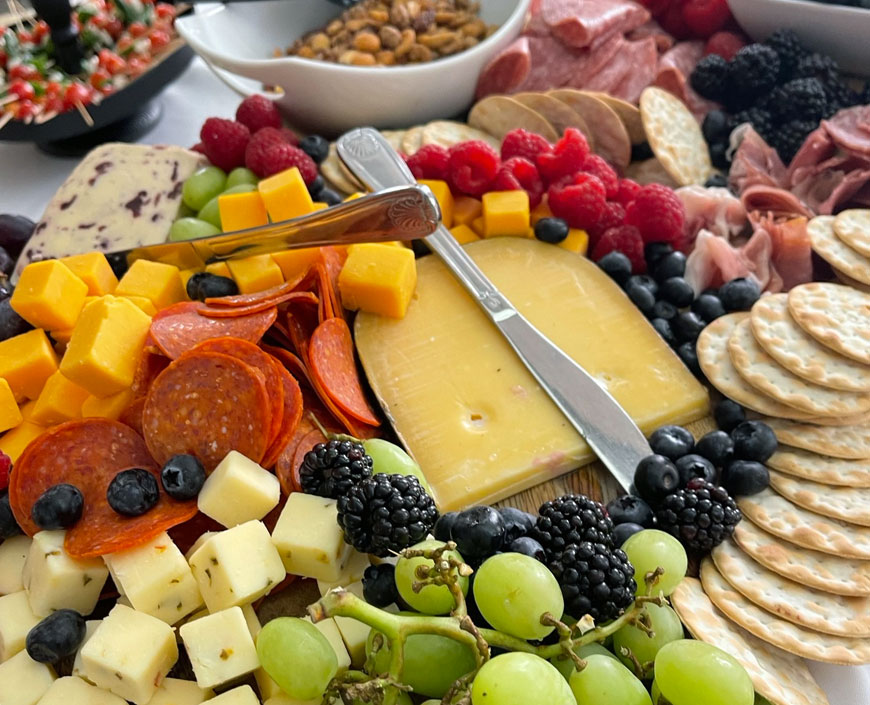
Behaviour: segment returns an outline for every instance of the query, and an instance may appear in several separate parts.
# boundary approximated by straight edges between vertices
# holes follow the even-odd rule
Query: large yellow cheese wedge
[[[443,512],[471,504],[496,501],[594,460],[593,453],[535,381],[491,323],[438,259],[428,256],[418,260],[418,286],[405,316],[401,321],[360,312],[356,321],[356,343],[368,379],[407,449],[421,465]],[[690,422],[708,413],[708,394],[618,287],[593,263],[561,248],[528,239],[498,238],[471,243],[464,247],[482,269],[527,318],[605,386],[647,434],[662,424]]]

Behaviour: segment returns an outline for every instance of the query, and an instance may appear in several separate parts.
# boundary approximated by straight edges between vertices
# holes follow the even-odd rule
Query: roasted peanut
[[[373,54],[381,50],[381,42],[378,36],[370,31],[361,31],[354,37],[353,44],[354,48],[361,51]]]

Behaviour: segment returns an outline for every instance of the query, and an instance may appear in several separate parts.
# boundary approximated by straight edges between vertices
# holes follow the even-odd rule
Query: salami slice
[[[275,385],[283,389],[283,410],[281,415],[282,423],[276,435],[273,439],[263,459],[262,466],[268,468],[273,467],[284,447],[291,441],[302,416],[303,408],[303,398],[299,384],[286,368],[268,355],[272,359],[279,372],[281,383]]]
[[[162,465],[173,455],[181,453],[193,454],[202,462],[207,472],[211,472],[230,450],[234,450],[259,463],[268,447],[271,420],[270,401],[263,373],[235,357],[214,352],[191,352],[174,361],[155,381],[146,399],[143,415],[143,430],[146,444],[154,459]]]
[[[212,318],[230,318],[256,314],[275,306],[295,300],[302,300],[316,304],[318,299],[312,292],[301,291],[297,292],[290,292],[266,301],[250,304],[246,306],[236,306],[232,307],[222,306],[205,306],[199,309],[199,314]]]
[[[282,284],[262,291],[223,297],[209,297],[204,302],[211,307],[245,307],[255,304],[274,301],[289,293],[297,291],[301,282],[305,280],[308,275],[307,271],[298,274],[294,279],[286,281]]]
[[[211,318],[198,314],[202,304],[198,302],[183,302],[171,306],[159,312],[152,320],[150,332],[155,344],[164,355],[174,360],[204,340],[221,337],[236,337],[257,344],[277,317],[277,308],[273,306],[263,311],[245,316],[228,318]]]
[[[131,427],[138,435],[143,435],[142,422],[144,406],[145,406],[145,395],[133,400],[128,407],[121,412],[118,420],[125,425]]]
[[[161,492],[157,505],[140,517],[125,517],[112,510],[106,499],[108,486],[119,471],[132,467],[142,468],[158,476],[159,472],[142,438],[130,428],[118,422],[100,418],[89,418],[64,423],[44,433],[30,444],[19,459],[12,474],[9,492],[10,505],[18,523],[27,534],[33,536],[39,529],[29,516],[33,504],[46,489],[59,483],[70,483],[82,492],[84,501],[82,518],[66,532],[65,549],[73,558],[92,558],[145,543],[165,531],[192,518],[197,512],[196,501],[178,502]]]

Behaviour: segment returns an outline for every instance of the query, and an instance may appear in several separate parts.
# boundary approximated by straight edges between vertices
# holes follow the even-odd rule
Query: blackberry
[[[302,489],[304,493],[335,499],[347,494],[352,486],[372,476],[373,460],[366,452],[362,444],[346,440],[333,440],[326,443],[318,444],[306,454],[300,467],[299,474]]]
[[[819,124],[813,121],[795,120],[779,128],[774,136],[772,142],[783,162],[788,165],[802,145],[806,138]]]
[[[839,64],[832,57],[817,53],[813,53],[806,55],[799,61],[795,71],[795,78],[816,78],[825,83],[839,80],[840,74]]]
[[[841,110],[856,105],[866,105],[870,96],[866,94],[862,95],[854,91],[840,79],[831,81],[823,85],[827,101],[826,110],[821,117],[827,118],[832,116]]]
[[[433,500],[422,487],[416,477],[396,474],[375,474],[351,486],[347,492],[337,498],[338,522],[344,532],[345,541],[361,552],[385,557],[393,551],[398,552],[425,539],[438,518],[438,512]]]
[[[599,624],[615,619],[634,601],[636,586],[633,567],[622,550],[614,550],[602,543],[582,542],[578,544],[570,544],[549,563],[549,568],[559,582],[565,602],[565,613],[580,619],[588,614]]]
[[[548,558],[555,559],[568,545],[586,542],[599,543],[612,548],[613,523],[607,516],[602,505],[583,495],[564,495],[542,505],[534,528],[528,534],[540,543],[547,552]]]
[[[736,102],[750,105],[773,89],[777,83],[780,66],[779,58],[775,51],[769,47],[761,44],[751,44],[740,49],[735,56],[731,63],[732,89]]]
[[[690,82],[695,91],[703,97],[719,102],[728,90],[731,75],[729,63],[722,57],[716,54],[711,54],[702,58],[698,63],[690,76]]]
[[[676,537],[687,548],[706,553],[730,537],[736,525],[742,519],[742,515],[736,504],[724,488],[716,486],[702,479],[698,478],[689,482],[687,488],[670,495],[664,499],[657,513],[658,527]]]
[[[792,78],[799,62],[807,53],[806,49],[801,43],[796,33],[790,29],[778,29],[763,42],[775,51],[780,61],[779,79],[784,82]]]
[[[769,141],[774,133],[774,121],[771,113],[759,107],[752,107],[735,113],[733,117],[733,124],[738,125],[749,122],[758,134],[766,141]]]
[[[818,122],[828,111],[828,97],[823,83],[818,78],[800,78],[788,82],[775,90],[771,102],[775,107],[778,119],[783,122],[787,122],[793,116],[797,116],[803,120]]]

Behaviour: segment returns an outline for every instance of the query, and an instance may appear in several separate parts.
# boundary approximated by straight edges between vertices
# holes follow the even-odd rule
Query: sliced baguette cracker
[[[555,129],[546,118],[536,111],[508,96],[489,96],[476,103],[468,116],[468,124],[492,135],[501,141],[510,130],[522,128],[541,135],[551,142],[556,142],[559,137]]]
[[[859,460],[870,458],[870,425],[862,425],[831,427],[797,422],[769,417],[763,417],[762,420],[771,427],[780,443],[834,459]],[[840,475],[841,469],[837,468],[833,471]],[[789,472],[781,467],[776,468]]]
[[[794,287],[788,294],[788,305],[790,314],[801,327],[822,344],[845,356],[866,364],[870,364],[870,295],[846,286],[829,283],[815,282]]]
[[[641,144],[647,141],[647,138],[639,108],[633,104],[605,93],[599,92],[583,91],[585,94],[598,99],[602,101],[618,115],[627,131],[631,144]]]
[[[593,152],[598,152],[598,145],[596,135],[584,118],[570,106],[546,93],[525,92],[512,94],[511,97],[544,117],[553,127],[558,135],[562,136],[566,128],[572,127],[580,130],[586,138]]]
[[[770,484],[774,490],[798,506],[826,517],[864,527],[870,527],[870,489],[827,485],[770,470]]]
[[[594,95],[573,89],[550,90],[548,95],[564,103],[582,117],[594,137],[596,152],[611,163],[624,170],[631,162],[631,140],[628,132],[619,115],[606,103]]]

